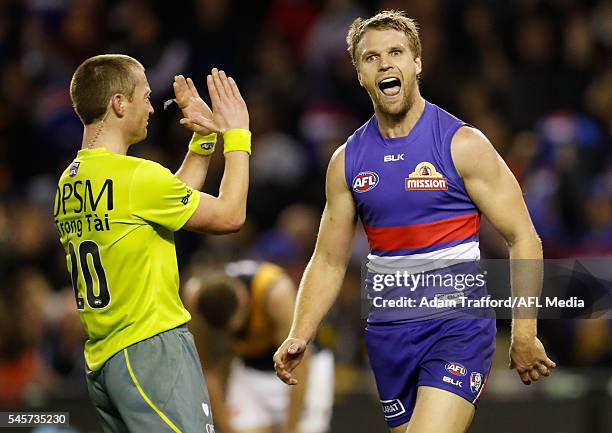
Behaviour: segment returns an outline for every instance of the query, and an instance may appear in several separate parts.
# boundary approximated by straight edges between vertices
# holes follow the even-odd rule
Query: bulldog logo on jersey
[[[407,191],[418,190],[448,190],[448,180],[440,173],[438,173],[434,165],[428,162],[420,162],[415,168],[414,172],[410,173],[406,179],[405,177],[405,188]]]
[[[364,171],[366,172],[361,172],[354,178],[352,186],[353,190],[358,193],[362,193],[370,190],[374,188],[378,184],[379,180],[379,176],[375,172],[369,171]]]
[[[482,385],[482,377],[481,373],[477,372],[472,372],[470,376],[470,387],[472,391],[472,392],[477,393],[480,389]]]

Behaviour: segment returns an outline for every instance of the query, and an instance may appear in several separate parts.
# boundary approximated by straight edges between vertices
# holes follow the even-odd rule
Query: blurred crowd
[[[285,266],[297,282],[313,249],[324,200],[325,167],[333,151],[373,113],[370,100],[357,81],[344,41],[349,24],[358,16],[365,17],[380,9],[403,9],[420,23],[423,52],[422,95],[486,133],[519,180],[547,257],[612,257],[612,0],[511,0],[507,1],[429,0],[270,0],[266,1],[198,0],[177,2],[134,0],[0,0],[0,324],[0,407],[35,405],[51,397],[71,398],[85,395],[82,327],[79,322],[64,255],[51,217],[57,179],[81,145],[82,126],[72,109],[68,89],[73,70],[87,57],[102,53],[126,53],[143,62],[150,83],[155,111],[146,142],[132,147],[130,154],[158,161],[174,171],[184,156],[190,133],[180,126],[177,108],[163,109],[163,102],[173,97],[171,83],[175,74],[191,75],[204,95],[204,75],[215,65],[235,77],[249,107],[253,137],[252,171],[247,224],[239,234],[217,237],[178,232],[176,240],[183,280],[189,275],[190,267],[243,258],[270,260]],[[355,243],[354,259],[338,302],[321,332],[321,342],[335,349],[340,365],[359,367],[366,363],[361,338],[360,263],[367,253],[367,242],[360,232]],[[559,323],[563,337],[549,349],[560,364],[570,366],[612,366],[611,325],[605,320]],[[485,220],[480,238],[484,257],[505,257],[505,245]],[[205,190],[215,193],[223,170],[222,155],[218,151],[210,168]]]

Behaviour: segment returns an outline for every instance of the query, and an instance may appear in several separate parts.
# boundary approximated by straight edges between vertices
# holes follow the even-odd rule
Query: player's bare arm
[[[249,176],[249,153],[242,151],[225,152],[225,168],[219,191],[218,197],[203,193],[197,209],[184,227],[188,230],[219,234],[239,231],[245,221]],[[245,103],[233,78],[227,76],[223,71],[219,71],[215,68],[207,78],[207,84],[212,103],[212,113],[210,119],[202,114],[194,114],[192,118],[182,118],[180,123],[191,129],[202,134],[214,131],[225,133],[230,130],[238,129],[249,130],[249,114]]]
[[[173,85],[175,100],[182,112],[183,118],[190,119],[200,116],[208,119],[212,119],[212,110],[201,97],[196,87],[191,78],[186,78],[181,75],[177,75],[174,80]],[[183,182],[195,189],[200,190],[202,189],[206,177],[211,155],[199,155],[193,152],[188,151],[181,166],[176,174]],[[217,132],[203,127],[196,127],[202,135],[206,135]],[[196,125],[188,124],[195,129]]]
[[[474,128],[462,127],[454,136],[451,146],[451,150],[454,163],[465,184],[468,194],[477,206],[504,238],[508,246],[511,263],[511,284],[513,296],[539,296],[542,283],[541,261],[543,256],[541,243],[531,220],[518,183],[506,164],[483,134]],[[515,368],[524,384],[529,384],[543,376],[548,376],[555,363],[548,358],[541,342],[537,337],[537,323],[536,312],[532,311],[530,317],[517,319],[515,314],[512,326],[512,338],[510,354],[510,368]]]
[[[291,373],[302,359],[307,344],[313,337],[321,321],[333,304],[340,290],[352,249],[355,231],[356,217],[356,208],[344,176],[344,164],[345,146],[341,146],[332,157],[327,171],[326,186],[327,203],[322,216],[318,237],[314,252],[302,278],[298,294],[292,327],[288,337],[279,348],[274,357],[275,366],[278,377],[286,383],[295,384],[296,380]]]
[[[296,295],[296,287],[292,280],[286,275],[283,275],[272,283],[267,296],[266,305],[266,310],[271,318],[274,325],[276,344],[280,345],[289,333],[291,328]],[[289,402],[286,420],[281,431],[283,433],[292,433],[296,431],[299,420],[303,413],[307,378],[308,377],[309,353],[307,350],[304,356],[304,361],[294,372],[294,378],[300,386],[292,386],[289,393]]]

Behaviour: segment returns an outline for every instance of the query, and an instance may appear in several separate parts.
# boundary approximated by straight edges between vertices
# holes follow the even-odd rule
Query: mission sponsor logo
[[[462,365],[458,363],[454,362],[453,362],[445,364],[445,369],[450,373],[456,376],[466,376],[467,372],[466,368]]]
[[[438,173],[434,165],[428,162],[421,162],[415,168],[414,172],[410,173],[406,179],[405,177],[405,188],[407,191],[422,190],[448,190],[448,180],[440,173]]]
[[[353,190],[358,193],[362,193],[371,190],[378,184],[379,180],[379,176],[374,172],[368,171],[358,173],[353,180],[352,187]]]

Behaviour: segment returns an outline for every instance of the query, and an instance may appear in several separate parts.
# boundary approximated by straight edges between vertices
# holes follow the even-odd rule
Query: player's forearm
[[[339,293],[346,270],[346,264],[342,263],[334,264],[322,256],[314,255],[304,273],[298,292],[293,323],[289,336],[310,341],[314,336],[321,321],[332,306]]]
[[[297,431],[297,427],[304,410],[304,405],[308,379],[309,369],[310,352],[308,349],[304,356],[304,360],[294,371],[293,375],[298,382],[297,385],[290,387],[289,396],[289,401],[286,419],[283,432],[293,432]]]
[[[236,221],[241,226],[246,217],[246,204],[248,192],[249,180],[249,154],[241,151],[236,152],[229,152],[225,154],[225,165],[224,172],[219,191],[219,199],[223,204],[225,217],[230,221]]]
[[[198,155],[190,151],[188,151],[180,167],[175,174],[180,179],[186,184],[197,190],[201,190],[204,184],[210,162],[210,156]]]
[[[535,233],[517,240],[509,245],[509,251],[510,263],[512,296],[525,300],[533,299],[540,296],[543,278],[543,253],[540,240]],[[527,303],[528,306],[519,306],[513,310],[512,331],[513,338],[532,338],[536,336],[537,332],[537,307]]]

